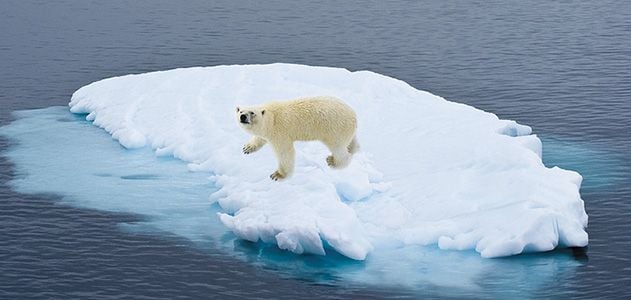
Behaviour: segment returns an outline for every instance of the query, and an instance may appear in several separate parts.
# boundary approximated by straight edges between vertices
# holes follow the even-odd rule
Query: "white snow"
[[[172,155],[189,163],[189,170],[213,173],[211,180],[219,189],[209,197],[225,211],[219,215],[221,222],[241,238],[253,241],[261,240],[296,253],[325,254],[326,244],[347,257],[362,260],[375,248],[436,244],[442,249],[474,249],[484,257],[498,257],[526,252],[547,251],[559,246],[587,246],[587,217],[579,192],[582,177],[576,172],[544,166],[541,161],[541,142],[527,127],[466,105],[450,102],[432,94],[414,89],[404,82],[368,71],[350,72],[343,69],[280,64],[179,69],[106,79],[83,87],[74,93],[70,105],[72,113],[88,113],[87,118],[106,130],[126,148],[149,146],[159,155]],[[313,95],[331,95],[342,99],[357,111],[359,122],[358,137],[362,150],[345,170],[330,170],[326,164],[327,149],[316,142],[296,143],[296,170],[293,177],[284,182],[272,182],[268,176],[275,170],[276,162],[269,146],[246,157],[240,151],[249,137],[234,121],[234,106]]]

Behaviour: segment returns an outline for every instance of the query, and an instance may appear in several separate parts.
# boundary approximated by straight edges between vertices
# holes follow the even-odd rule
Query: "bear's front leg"
[[[256,136],[254,136],[247,144],[243,146],[243,153],[245,154],[249,154],[254,152],[258,150],[266,144],[266,140],[260,137]]]
[[[293,173],[294,167],[294,161],[295,151],[292,142],[284,142],[280,143],[271,143],[277,158],[278,164],[278,168],[275,172],[270,175],[270,178],[275,181],[282,180],[289,177]]]

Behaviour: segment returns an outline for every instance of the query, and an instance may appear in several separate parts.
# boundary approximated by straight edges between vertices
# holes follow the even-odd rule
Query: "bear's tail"
[[[348,146],[348,152],[351,154],[353,154],[359,151],[360,147],[360,146],[357,140],[356,136],[354,136],[352,140]]]

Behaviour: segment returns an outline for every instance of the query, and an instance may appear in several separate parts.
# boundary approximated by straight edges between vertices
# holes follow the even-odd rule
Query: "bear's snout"
[[[240,117],[240,122],[246,124],[250,123],[249,122],[248,117],[246,114],[241,114]]]

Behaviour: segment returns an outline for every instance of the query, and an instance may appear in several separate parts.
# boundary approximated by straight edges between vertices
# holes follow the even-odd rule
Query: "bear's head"
[[[239,105],[236,109],[236,115],[237,121],[242,128],[248,132],[253,133],[251,134],[259,135],[265,126],[265,109],[261,109],[257,107],[239,107]]]

